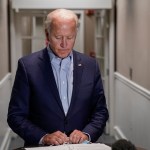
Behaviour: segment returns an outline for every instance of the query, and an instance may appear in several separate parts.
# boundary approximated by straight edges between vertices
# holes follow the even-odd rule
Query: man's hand
[[[67,142],[68,144],[69,140],[70,139],[66,136],[67,135],[59,131],[57,131],[51,134],[46,134],[43,138],[42,143],[45,145],[60,145]]]
[[[88,135],[87,135],[82,132],[78,130],[74,130],[70,135],[69,139],[69,143],[71,143],[76,144],[81,143],[86,140],[88,140]]]

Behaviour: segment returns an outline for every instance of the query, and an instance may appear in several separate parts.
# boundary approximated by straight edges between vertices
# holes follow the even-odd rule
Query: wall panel
[[[148,149],[150,148],[150,132],[149,128],[150,124],[150,115],[149,117],[150,111],[150,91],[146,90],[146,89],[141,87],[118,73],[116,73],[115,76],[115,122],[114,126],[115,132],[115,136],[119,138],[126,138],[132,141],[135,145]]]

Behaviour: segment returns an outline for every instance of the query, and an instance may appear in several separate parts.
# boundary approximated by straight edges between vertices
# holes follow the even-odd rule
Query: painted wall
[[[150,91],[147,90],[138,85],[126,78],[120,74],[116,73],[115,76],[115,111],[114,109],[115,115],[115,126],[114,124],[115,136],[118,138],[126,138],[130,140],[137,146],[138,146],[149,149],[150,147],[150,129],[149,131],[150,123]]]
[[[9,66],[8,47],[8,30],[7,26],[8,28],[7,13],[7,0],[0,0],[0,80],[8,73],[9,69],[8,70]]]
[[[149,60],[150,54],[150,1],[148,0],[135,0],[137,1],[131,0],[118,0],[117,3],[117,71],[140,85],[150,90],[150,78],[149,80],[150,74],[150,58]]]
[[[150,74],[150,66],[149,68],[150,60],[149,58],[150,56],[150,1],[146,0],[140,1],[142,0],[117,0],[117,15],[116,54],[116,71],[114,83],[115,83],[114,90],[115,88],[114,109],[114,115],[115,117],[114,122],[114,126],[115,136],[118,138],[126,138],[132,141],[135,145],[143,147],[149,149],[150,147],[150,129],[149,131],[150,123],[150,78],[149,80]]]

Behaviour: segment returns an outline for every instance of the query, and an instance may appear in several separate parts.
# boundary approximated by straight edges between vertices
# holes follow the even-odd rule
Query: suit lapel
[[[76,98],[78,94],[78,92],[80,85],[82,76],[83,68],[84,67],[80,57],[79,56],[74,50],[73,52],[74,65],[73,76],[73,88],[71,101],[69,109],[67,115],[67,117],[70,117],[74,112],[74,108],[76,102],[77,104],[77,100]]]
[[[46,83],[50,83],[46,85],[49,89],[53,95],[55,97],[52,99],[56,100],[57,103],[61,111],[61,113],[60,115],[60,111],[55,111],[59,116],[63,117],[65,116],[62,104],[60,98],[59,94],[55,80],[55,79],[52,68],[49,58],[48,52],[46,48],[43,51],[42,55],[39,56],[40,61],[39,66],[41,70],[45,77]],[[74,65],[73,76],[73,88],[71,101],[70,106],[68,111],[67,116],[68,117],[72,116],[75,112],[75,107],[74,107],[77,102],[76,96],[77,98],[79,88],[80,86],[82,74],[84,66],[84,65],[81,60],[81,59],[77,53],[78,52],[73,51],[73,61]]]
[[[60,98],[59,94],[55,80],[55,79],[52,68],[49,57],[47,49],[46,48],[43,50],[43,54],[38,58],[41,59],[41,63],[39,64],[42,71],[45,77],[46,82],[49,88],[49,92],[50,90],[51,92],[52,93],[54,97],[53,99],[56,100],[56,101],[62,112],[64,114],[63,108]],[[58,111],[59,116],[62,115],[62,113],[61,115]],[[56,112],[57,114],[57,111]]]

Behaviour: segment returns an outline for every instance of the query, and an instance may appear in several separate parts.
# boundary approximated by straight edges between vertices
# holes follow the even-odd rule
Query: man
[[[31,146],[40,144],[47,145],[59,145],[67,142],[72,143],[81,143],[86,140],[89,140],[94,143],[102,133],[108,118],[108,111],[106,107],[106,103],[102,83],[98,65],[95,59],[84,55],[73,50],[78,28],[78,18],[72,11],[64,9],[58,9],[48,14],[45,24],[45,30],[47,43],[48,43],[46,48],[30,55],[22,58],[18,61],[18,67],[10,101],[8,112],[8,123],[12,130],[25,140],[25,145]]]

